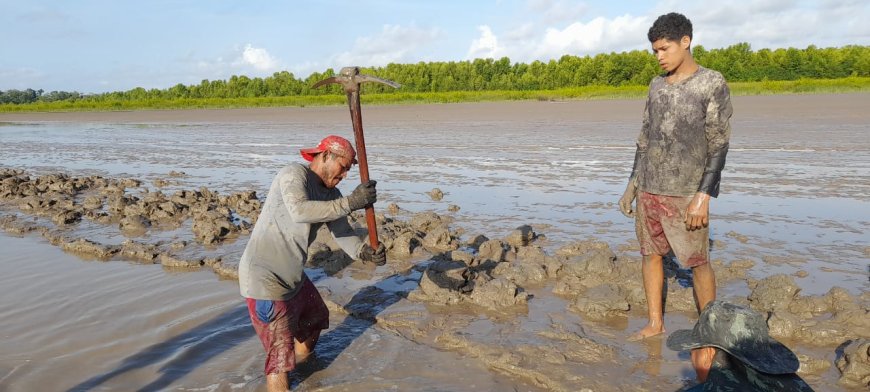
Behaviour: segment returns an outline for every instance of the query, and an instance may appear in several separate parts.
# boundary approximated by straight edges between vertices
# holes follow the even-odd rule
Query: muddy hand
[[[360,258],[364,261],[373,263],[379,266],[386,264],[386,255],[385,246],[381,242],[377,249],[373,249],[370,245],[366,244],[361,251]]]
[[[710,196],[701,192],[697,192],[687,208],[685,222],[687,230],[696,230],[707,226],[709,222],[709,204]]]
[[[377,182],[373,180],[369,180],[357,186],[355,190],[347,197],[349,207],[352,211],[364,208],[375,203],[377,200],[376,186]]]
[[[632,206],[637,194],[637,183],[635,179],[630,179],[624,193],[618,202],[620,210],[626,217],[631,218],[635,218],[635,212]]]

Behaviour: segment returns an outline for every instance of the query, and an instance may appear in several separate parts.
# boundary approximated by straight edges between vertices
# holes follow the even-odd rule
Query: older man
[[[252,324],[266,351],[265,371],[268,391],[288,391],[288,373],[294,369],[297,361],[303,359],[312,352],[322,330],[328,328],[329,317],[328,310],[318,292],[303,270],[308,248],[320,227],[325,223],[341,249],[352,257],[382,265],[386,262],[385,250],[382,244],[375,250],[358,238],[347,220],[347,214],[376,202],[376,181],[360,184],[348,197],[343,197],[337,186],[356,162],[354,149],[346,139],[332,135],[323,139],[318,146],[299,151],[308,164],[292,163],[280,170],[272,182],[264,206],[240,261],[239,270],[240,293],[246,298]]]

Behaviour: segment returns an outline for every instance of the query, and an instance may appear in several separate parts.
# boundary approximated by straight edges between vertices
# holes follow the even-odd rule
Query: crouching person
[[[691,351],[691,360],[700,383],[684,392],[717,391],[767,392],[772,391],[811,392],[812,388],[796,374],[801,362],[791,350],[770,336],[765,318],[760,314],[748,308],[721,301],[715,300],[708,303],[700,315],[698,321],[692,330],[677,330],[667,338],[667,346],[674,351]],[[712,352],[698,349],[700,348],[713,348]]]
[[[265,373],[268,391],[284,391],[289,389],[287,373],[295,369],[296,363],[311,354],[322,330],[329,327],[329,312],[318,291],[303,270],[309,246],[316,236],[317,230],[325,224],[343,251],[354,258],[382,265],[387,261],[383,244],[375,250],[358,238],[346,218],[352,211],[362,209],[376,201],[376,182],[372,181],[359,185],[349,196],[343,197],[337,186],[356,162],[354,149],[347,140],[338,136],[327,136],[317,147],[300,150],[302,156],[309,164],[292,163],[281,169],[272,182],[264,205],[240,261],[239,270],[240,293],[246,299],[252,324],[266,351]]]

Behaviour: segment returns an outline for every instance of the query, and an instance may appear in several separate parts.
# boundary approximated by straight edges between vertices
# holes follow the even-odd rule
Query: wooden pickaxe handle
[[[398,83],[375,77],[359,74],[359,67],[346,67],[341,69],[339,75],[317,82],[313,88],[332,83],[341,84],[346,92],[349,106],[354,133],[361,180],[362,184],[370,180],[369,174],[362,121],[359,87],[362,82],[372,82],[381,83],[396,88],[401,87]],[[370,243],[372,249],[378,249],[379,243],[374,210],[373,206],[366,206],[365,211]]]
[[[359,167],[361,184],[370,181],[364,135],[361,114],[361,105],[358,91],[347,92],[348,101],[353,127]],[[379,245],[374,209],[372,205],[365,207],[365,212],[370,244],[373,249],[377,249]]]

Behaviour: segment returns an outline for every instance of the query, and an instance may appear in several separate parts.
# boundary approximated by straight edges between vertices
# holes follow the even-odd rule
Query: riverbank
[[[235,98],[119,100],[87,100],[46,102],[18,105],[8,104],[0,105],[0,113],[47,112],[158,110],[229,109],[275,107],[301,107],[347,105],[345,95],[304,96]],[[391,105],[518,101],[555,101],[588,100],[641,99],[647,94],[647,86],[587,86],[554,90],[466,91],[416,93],[406,93],[399,91],[393,93],[363,94],[365,104]],[[730,82],[732,94],[737,96],[750,95],[829,94],[856,93],[870,93],[870,77],[849,77],[838,79],[802,79],[791,81]]]

